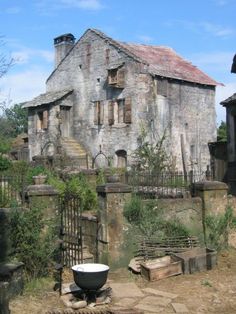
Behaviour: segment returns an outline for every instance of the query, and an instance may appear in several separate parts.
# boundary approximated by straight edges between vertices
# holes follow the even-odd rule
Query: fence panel
[[[133,192],[139,195],[143,198],[183,198],[191,193],[192,183],[205,179],[205,173],[195,173],[191,171],[187,174],[180,172],[169,172],[155,173],[136,171],[128,172],[126,176],[128,184],[133,187]]]
[[[0,207],[9,207],[17,205],[18,206],[23,204],[25,199],[24,200],[25,194],[25,186],[24,181],[23,179],[22,181],[20,177],[15,177],[1,174],[0,177]]]

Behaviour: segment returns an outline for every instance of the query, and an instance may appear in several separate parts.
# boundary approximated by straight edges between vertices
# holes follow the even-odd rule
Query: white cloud
[[[202,22],[198,25],[200,25],[202,29],[208,33],[212,34],[213,36],[220,37],[227,37],[233,34],[236,31],[231,28],[222,26],[223,25],[219,25],[207,22]]]
[[[140,40],[145,43],[149,43],[153,41],[153,38],[147,35],[140,35],[138,36],[137,36],[139,40]]]
[[[34,67],[19,73],[13,74],[9,74],[2,78],[1,82],[0,91],[0,100],[8,99],[8,104],[10,99],[11,104],[13,104],[26,101],[31,99],[37,96],[45,91],[45,82],[49,74],[49,72],[39,67]]]
[[[226,0],[216,0],[214,1],[217,6],[224,6],[228,4],[228,1]]]
[[[170,21],[166,21],[164,25],[167,27],[173,28],[177,26],[180,26],[185,28],[186,29],[198,34],[205,34],[203,33],[209,34],[215,37],[222,38],[227,38],[235,34],[235,29],[230,27],[225,26],[218,24],[214,24],[207,21],[203,21],[195,22],[187,20],[168,20]]]
[[[215,51],[217,52],[202,53],[198,53],[192,54],[187,58],[194,64],[201,68],[207,69],[208,72],[212,72],[216,71],[224,73],[230,73],[230,71],[234,54],[234,52],[222,51]]]
[[[20,64],[24,64],[29,63],[30,59],[35,58],[33,57],[42,58],[44,62],[45,61],[50,63],[53,62],[54,58],[54,53],[53,51],[32,49],[26,48],[25,48],[20,49],[20,50],[12,52],[12,56],[16,63]]]
[[[102,8],[103,7],[100,1],[98,0],[61,0],[60,2],[68,7],[75,7],[83,9],[93,10],[97,10]]]
[[[42,0],[36,2],[36,6],[40,9],[41,13],[46,14],[50,14],[50,11],[52,11],[64,9],[80,9],[94,11],[104,8],[104,5],[102,5],[101,0]]]
[[[5,13],[10,14],[17,14],[21,12],[21,8],[17,6],[12,6],[14,7],[8,7],[5,11]]]

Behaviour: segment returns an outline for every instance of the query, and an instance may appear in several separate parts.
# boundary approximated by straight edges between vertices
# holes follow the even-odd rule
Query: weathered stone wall
[[[48,79],[47,84],[47,91],[61,90],[70,88],[74,89],[73,98],[73,105],[71,109],[72,127],[70,135],[80,142],[94,157],[99,150],[101,144],[102,151],[108,156],[113,158],[114,166],[117,162],[116,151],[121,150],[127,151],[128,165],[131,161],[131,154],[137,146],[137,140],[141,130],[140,126],[144,125],[148,131],[150,140],[157,141],[167,128],[167,136],[166,145],[176,160],[176,164],[180,171],[183,167],[182,160],[184,154],[187,168],[190,163],[190,157],[198,162],[198,166],[204,170],[209,162],[209,155],[207,145],[208,141],[214,141],[216,137],[216,130],[214,100],[214,87],[201,86],[174,80],[169,80],[168,87],[168,93],[166,97],[157,94],[157,81],[147,72],[147,65],[139,63],[119,50],[110,42],[105,40],[93,32],[87,32],[74,47],[70,53]],[[132,100],[132,124],[118,123],[116,117],[113,125],[108,124],[108,102],[115,99],[122,99],[130,96]],[[125,88],[116,88],[109,86],[107,81],[108,69],[117,67],[124,64],[125,76]],[[102,125],[94,125],[94,107],[95,101],[101,101],[104,107],[104,121]],[[52,108],[50,114],[51,126],[48,133],[54,139],[56,135],[57,129],[52,127],[56,118],[55,114],[56,108]],[[30,146],[35,154],[38,150],[39,135],[31,140]],[[183,141],[181,151],[181,136]]]
[[[177,218],[180,222],[190,230],[191,230],[192,235],[203,237],[202,213],[202,200],[198,197],[193,198],[183,199],[158,199],[158,208],[164,208],[164,218],[169,219],[173,219]]]

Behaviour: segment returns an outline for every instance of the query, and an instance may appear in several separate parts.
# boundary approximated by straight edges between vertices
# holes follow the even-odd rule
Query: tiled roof
[[[73,91],[74,90],[68,90],[69,89],[65,90],[57,91],[53,92],[49,92],[42,94],[41,94],[32,100],[24,103],[23,108],[36,107],[41,105],[46,104],[52,103],[58,100],[59,100]]]
[[[136,44],[132,44],[120,42],[113,39],[109,37],[102,32],[98,30],[94,29],[87,30],[95,33],[99,36],[104,39],[117,48],[121,50],[132,58],[139,62],[142,62],[149,65],[149,72],[153,74],[185,81],[207,85],[212,85],[214,86],[223,84],[217,82],[211,78],[189,62],[185,60],[180,56],[172,49],[168,47],[159,46],[155,46]]]
[[[147,45],[135,44],[121,43],[126,49],[149,65],[149,71],[154,74],[175,79],[207,85],[220,85],[218,83],[189,62],[185,60],[181,57],[172,49],[168,47],[160,46],[151,46]]]
[[[234,93],[234,94],[220,103],[221,105],[226,106],[233,103],[236,104],[236,93]]]

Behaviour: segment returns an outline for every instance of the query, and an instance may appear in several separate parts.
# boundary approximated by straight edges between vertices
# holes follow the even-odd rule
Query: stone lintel
[[[51,185],[41,184],[39,185],[32,185],[28,186],[26,192],[27,196],[51,196],[58,195],[58,191],[53,187]]]
[[[131,187],[128,185],[121,183],[108,183],[103,185],[97,186],[97,188],[96,189],[98,193],[130,193],[131,191]]]
[[[202,182],[198,182],[194,183],[194,186],[196,190],[203,191],[220,190],[228,190],[228,186],[224,182],[214,181],[200,181]]]

